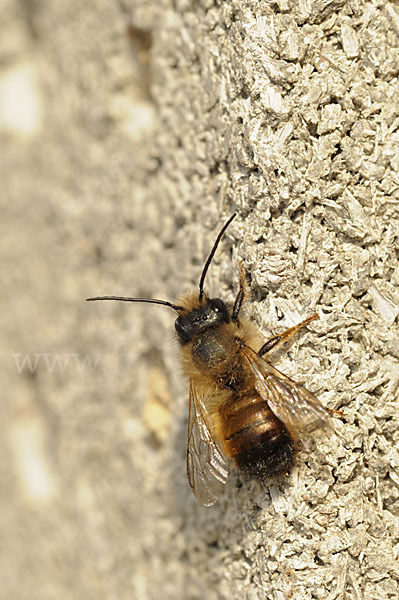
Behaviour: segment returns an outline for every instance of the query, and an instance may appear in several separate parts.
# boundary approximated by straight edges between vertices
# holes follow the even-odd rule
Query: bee
[[[240,315],[246,295],[246,275],[240,262],[239,289],[234,303],[226,303],[222,299],[209,297],[204,290],[206,275],[222,236],[237,214],[233,214],[220,231],[203,268],[199,283],[199,290],[184,294],[176,304],[159,299],[109,296],[89,298],[88,301],[111,300],[160,304],[172,308],[177,314],[175,328],[181,352],[182,367],[189,380],[189,409],[187,455],[187,473],[189,484],[197,500],[204,506],[211,506],[217,501],[228,478],[231,464],[254,479],[264,482],[275,476],[288,472],[293,465],[298,438],[312,434],[317,430],[333,430],[330,413],[311,392],[276,369],[265,357],[267,353],[318,317],[314,314],[298,324],[264,342],[255,324]]]

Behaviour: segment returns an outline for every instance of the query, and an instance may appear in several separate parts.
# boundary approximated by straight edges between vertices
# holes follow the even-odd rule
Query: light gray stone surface
[[[0,241],[2,264],[0,462],[2,489],[0,501],[0,597],[14,600],[109,599],[381,600],[398,598],[399,508],[398,400],[399,372],[398,312],[399,158],[399,13],[397,3],[378,1],[216,1],[24,2],[0,1],[0,114],[2,231]],[[337,436],[304,446],[291,477],[263,488],[233,473],[218,504],[208,510],[196,504],[185,479],[187,384],[180,374],[171,313],[163,307],[84,303],[84,297],[99,294],[146,295],[171,299],[197,282],[203,261],[222,223],[235,210],[238,214],[217,254],[207,281],[211,292],[232,300],[237,286],[237,262],[241,257],[250,276],[252,295],[246,309],[266,335],[283,330],[315,311],[321,317],[286,350],[275,355],[276,366],[313,390],[327,406],[343,411],[335,421]],[[22,362],[29,354],[33,373]]]

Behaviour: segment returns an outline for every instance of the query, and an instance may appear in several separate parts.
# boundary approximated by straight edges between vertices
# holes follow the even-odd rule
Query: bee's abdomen
[[[226,454],[231,457],[238,468],[253,478],[263,481],[275,475],[289,471],[293,463],[295,450],[293,441],[286,427],[273,413],[263,399],[257,395],[250,397],[233,398],[220,407],[220,411],[224,425],[224,436]]]

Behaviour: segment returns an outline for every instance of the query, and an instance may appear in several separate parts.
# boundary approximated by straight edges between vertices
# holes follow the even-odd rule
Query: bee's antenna
[[[102,296],[100,297],[86,298],[87,301],[108,300],[112,300],[130,302],[135,302],[152,303],[159,304],[167,306],[171,308],[177,312],[184,310],[184,308],[180,306],[170,303],[171,302],[156,299],[140,298],[125,297],[111,296]]]
[[[236,213],[234,213],[225,224],[219,233],[216,239],[212,249],[207,259],[202,272],[199,284],[199,301],[201,301],[204,295],[203,287],[208,268],[213,258],[220,241],[224,233],[230,224],[236,216]]]

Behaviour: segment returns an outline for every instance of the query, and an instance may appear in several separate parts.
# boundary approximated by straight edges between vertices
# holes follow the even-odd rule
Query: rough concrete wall
[[[381,600],[398,598],[399,506],[398,402],[399,370],[398,322],[399,298],[398,238],[399,12],[395,2],[206,0],[149,2],[1,1],[0,91],[2,255],[2,354],[0,546],[1,597],[14,600],[85,598],[304,600],[312,599]],[[291,476],[264,488],[233,473],[218,504],[208,510],[196,504],[185,479],[187,384],[180,375],[173,332],[173,315],[160,306],[85,304],[83,298],[100,293],[174,298],[195,281],[220,225],[234,210],[238,212],[209,273],[209,289],[231,300],[237,287],[237,259],[242,258],[251,280],[252,296],[246,309],[266,335],[278,332],[317,310],[321,318],[275,359],[278,367],[316,392],[324,404],[343,412],[336,420],[337,436],[304,446]],[[29,354],[33,369],[21,363]]]

